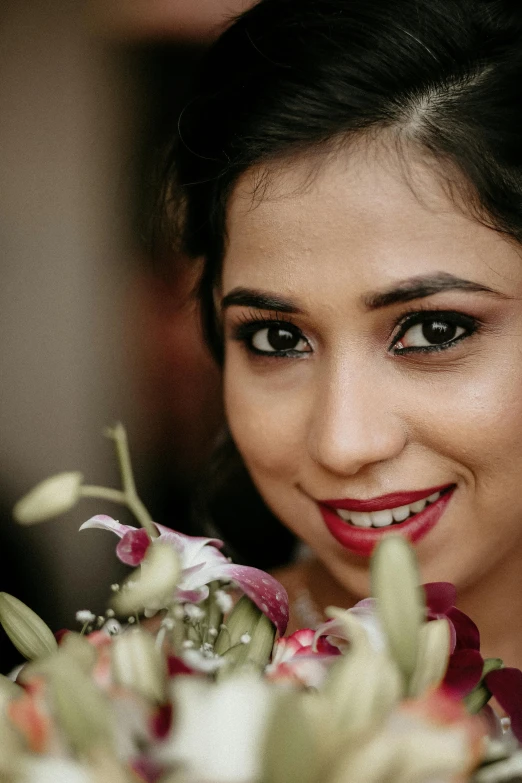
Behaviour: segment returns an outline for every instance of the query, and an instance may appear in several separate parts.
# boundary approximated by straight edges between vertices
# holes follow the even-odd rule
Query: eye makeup
[[[475,317],[453,310],[432,310],[417,310],[401,318],[397,325],[390,349],[394,355],[405,355],[415,353],[429,353],[447,350],[479,331],[483,323]],[[408,340],[403,339],[408,336],[408,332],[415,333],[414,339],[420,344],[414,345],[407,345]],[[415,329],[418,325],[421,329]]]
[[[483,324],[479,319],[459,311],[443,309],[417,309],[402,315],[396,322],[388,351],[396,356],[437,353],[448,350],[478,332]],[[287,313],[255,311],[243,312],[231,326],[230,338],[243,344],[251,355],[273,358],[301,358],[313,350],[306,336]],[[298,348],[299,343],[308,347]]]

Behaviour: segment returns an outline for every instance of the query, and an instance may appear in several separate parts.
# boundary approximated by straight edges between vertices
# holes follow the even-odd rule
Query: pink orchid
[[[204,600],[209,594],[208,584],[213,581],[233,581],[274,624],[281,635],[285,632],[288,621],[288,597],[285,589],[278,581],[268,574],[256,568],[232,564],[219,550],[223,546],[223,542],[217,539],[188,536],[155,523],[159,535],[156,541],[171,545],[180,556],[182,571],[176,594],[177,601],[198,603]],[[80,530],[98,528],[114,532],[120,539],[116,549],[117,556],[123,563],[135,567],[141,563],[152,541],[144,529],[122,524],[107,515],[96,515],[80,526]]]
[[[329,665],[341,652],[338,647],[331,644],[325,637],[321,636],[314,642],[316,635],[316,631],[309,629],[301,629],[288,637],[278,639],[275,644],[271,663],[266,670],[268,678],[272,680],[297,682],[309,687],[318,687],[322,681]]]

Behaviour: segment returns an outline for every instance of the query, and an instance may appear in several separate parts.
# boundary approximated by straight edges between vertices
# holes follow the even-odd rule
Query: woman
[[[294,610],[307,603],[309,617],[330,604],[349,606],[369,592],[369,557],[377,541],[392,531],[406,536],[415,545],[424,581],[453,581],[457,587],[460,605],[481,627],[484,655],[499,655],[510,665],[522,666],[522,138],[522,12],[518,4],[504,0],[264,0],[235,21],[210,52],[192,98],[179,120],[180,141],[168,173],[170,205],[185,252],[202,261],[201,294],[208,339],[223,367],[226,411],[232,439],[267,507],[313,552],[310,560],[279,573],[294,598]]]

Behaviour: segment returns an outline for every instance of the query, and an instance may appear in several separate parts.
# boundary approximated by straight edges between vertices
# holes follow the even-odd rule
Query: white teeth
[[[405,505],[392,509],[393,518],[395,522],[400,522],[406,520],[410,513],[410,505]]]
[[[348,512],[350,515],[351,521],[353,525],[360,527],[368,528],[372,526],[372,515],[368,513],[360,512]]]
[[[411,514],[415,514],[423,511],[427,504],[433,503],[437,501],[442,493],[436,492],[428,497],[408,505],[404,505],[399,507],[373,512],[358,512],[341,509],[337,509],[337,513],[341,519],[358,527],[365,528],[374,527],[379,528],[388,526],[395,522],[401,522],[406,520]]]
[[[372,525],[376,527],[383,527],[391,525],[393,521],[393,517],[391,509],[381,510],[382,511],[373,512],[370,514]]]
[[[409,506],[411,511],[414,513],[418,513],[424,509],[427,503],[427,498],[420,500],[413,503]]]

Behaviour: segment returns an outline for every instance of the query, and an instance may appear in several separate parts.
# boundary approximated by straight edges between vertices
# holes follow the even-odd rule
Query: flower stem
[[[127,504],[127,499],[124,492],[114,489],[92,485],[83,485],[80,489],[80,495],[83,497],[90,497],[107,500],[125,505]]]
[[[157,537],[158,533],[151,518],[149,513],[137,494],[131,462],[126,431],[121,423],[117,422],[114,427],[107,428],[105,434],[115,442],[116,451],[122,479],[123,491],[121,494],[123,496],[123,503],[128,507],[148,534],[151,539]]]
[[[126,431],[121,422],[117,422],[114,426],[106,428],[106,435],[112,439],[115,443],[116,451],[121,473],[123,490],[126,495],[131,496],[137,494],[135,484],[131,463]]]

